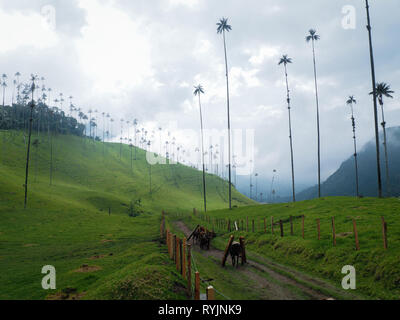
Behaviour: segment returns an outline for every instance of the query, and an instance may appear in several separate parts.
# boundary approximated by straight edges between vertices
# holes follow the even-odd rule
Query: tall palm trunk
[[[286,84],[287,90],[287,99],[288,107],[289,127],[289,137],[290,141],[291,159],[292,179],[292,184],[293,202],[296,202],[295,189],[295,178],[294,165],[293,144],[292,134],[291,117],[291,106],[290,93],[288,81],[287,67],[286,64],[284,65],[285,69]]]
[[[25,191],[24,204],[24,208],[25,210],[27,205],[28,185],[29,165],[30,153],[31,136],[32,132],[33,115],[34,103],[34,90],[35,88],[33,83],[32,88],[32,99],[30,108],[31,108],[30,112],[29,127],[28,140],[27,153],[26,168],[25,185],[24,184]]]
[[[359,184],[358,165],[358,155],[357,151],[356,132],[356,128],[354,114],[353,110],[353,106],[351,104],[352,118],[353,135],[354,147],[354,151],[355,169],[355,176],[356,182],[355,180],[356,188],[356,196],[359,197]]]
[[[231,198],[232,192],[231,170],[231,135],[230,114],[230,109],[229,88],[229,79],[228,68],[227,53],[226,46],[225,29],[223,32],[224,49],[225,59],[226,72],[227,94],[227,105],[228,127],[228,159],[229,181],[229,208],[232,209],[232,200],[231,202],[232,196]]]
[[[372,42],[371,25],[370,20],[369,5],[368,0],[366,0],[367,22],[367,27],[369,39],[370,62],[371,68],[372,87],[373,93],[374,117],[375,130],[376,148],[377,168],[378,190],[378,194],[379,198],[382,198],[382,182],[381,178],[380,155],[380,149],[379,136],[378,119],[377,96],[375,88],[376,88],[376,80],[375,73],[374,58]]]
[[[383,102],[380,102],[381,109],[382,115],[382,123],[381,123],[383,130],[384,139],[383,146],[384,144],[385,159],[386,179],[386,193],[389,198],[391,194],[391,188],[390,184],[389,171],[388,157],[387,144],[386,125],[384,114]]]
[[[316,97],[317,117],[317,125],[318,155],[318,196],[320,199],[321,195],[321,159],[320,155],[321,153],[320,132],[320,127],[319,106],[318,90],[317,77],[316,63],[315,50],[315,42],[313,38],[312,41],[313,58],[314,70],[315,90]]]
[[[207,212],[207,208],[206,191],[206,181],[205,168],[204,149],[204,136],[203,121],[201,104],[200,93],[199,96],[199,107],[200,113],[201,133],[201,138],[202,148],[201,152],[202,154],[203,182],[203,192],[204,204],[204,208],[205,212]]]

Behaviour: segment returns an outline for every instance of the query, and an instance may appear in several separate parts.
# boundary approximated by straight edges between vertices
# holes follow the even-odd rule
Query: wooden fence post
[[[246,217],[246,232],[248,232],[249,225],[248,222],[248,217]]]
[[[267,233],[266,219],[265,217],[264,220],[264,232]]]
[[[316,219],[317,223],[317,230],[318,236],[318,240],[320,240],[320,219]]]
[[[190,299],[192,296],[192,292],[191,275],[191,244],[187,244],[187,281],[188,281],[187,284],[188,295]]]
[[[215,300],[215,295],[213,286],[209,286],[208,288],[207,286],[207,300]]]
[[[183,273],[183,241],[184,240],[180,239],[179,244],[179,268],[180,268],[179,270],[182,275]]]
[[[246,255],[245,244],[244,238],[242,235],[239,239],[240,245],[241,245],[242,253],[242,264],[243,266],[246,262],[247,264],[247,259]]]
[[[291,233],[292,237],[294,235],[293,224],[293,218],[294,217],[290,216],[290,221]]]
[[[303,240],[305,238],[304,229],[305,221],[305,217],[303,214],[302,219],[302,234]]]
[[[273,235],[274,233],[274,219],[272,215],[271,220],[271,231]]]
[[[167,228],[166,235],[166,241],[168,252],[169,257],[170,255],[170,248],[169,235],[169,231]]]
[[[332,228],[333,242],[333,246],[336,246],[336,239],[335,224],[335,217],[332,217]]]
[[[179,271],[180,269],[180,240],[177,236],[176,241],[176,270]]]
[[[173,249],[172,247],[173,251],[172,249],[173,253],[173,260],[176,264],[176,254],[177,256],[176,247],[176,242],[177,238],[175,234],[174,233],[172,240],[173,240],[172,243]]]
[[[222,262],[222,266],[225,267],[226,262],[229,252],[229,250],[233,242],[234,238],[234,237],[235,236],[231,235],[225,250]]]
[[[386,223],[384,218],[382,215],[382,227],[383,241],[384,249],[387,249],[388,248],[387,235],[387,223]]]
[[[357,220],[353,219],[353,229],[355,237],[356,250],[358,250],[356,251],[360,250],[358,235],[358,233],[356,223],[356,221]]]
[[[244,223],[242,219],[241,222],[241,230],[244,231]]]
[[[228,223],[228,227],[227,231],[230,232],[231,232],[231,221],[229,218]]]
[[[173,236],[171,232],[170,231],[169,238],[170,254],[170,258],[172,261],[173,257]]]
[[[253,218],[252,223],[252,231],[254,234],[255,230],[255,223]]]
[[[195,274],[195,300],[200,300],[200,275],[198,271]]]
[[[283,224],[282,220],[279,221],[280,229],[281,237],[284,237],[284,233]]]
[[[186,238],[183,238],[182,243],[182,275],[185,280],[186,280]]]

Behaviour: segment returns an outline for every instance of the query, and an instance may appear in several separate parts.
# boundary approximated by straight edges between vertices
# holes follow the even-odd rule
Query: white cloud
[[[24,14],[16,11],[6,12],[0,9],[0,36],[2,40],[2,43],[0,47],[0,53],[6,53],[10,51],[16,50],[22,47],[31,47],[39,49],[44,49],[56,46],[59,42],[59,38],[55,31],[52,30],[48,24],[46,24],[44,17],[38,12],[31,12]]]
[[[266,60],[271,60],[279,56],[280,52],[280,48],[276,46],[270,46],[264,45],[259,48],[259,49],[254,51],[248,50],[247,49],[246,53],[251,55],[250,59],[249,57],[249,62],[253,65],[259,65],[263,64]]]
[[[199,0],[168,0],[169,4],[172,6],[183,6],[191,8],[193,8],[199,5]]]
[[[203,55],[209,53],[211,48],[211,43],[209,40],[205,39],[199,39],[196,44],[194,51],[194,55],[197,56],[198,54],[202,54]]]
[[[259,73],[259,69],[255,69],[245,70],[239,67],[232,67],[230,71],[231,81],[231,88],[232,94],[240,95],[240,91],[239,88],[240,88],[244,85],[245,85],[250,88],[253,87],[257,87],[261,86],[261,84],[260,80],[255,76]]]
[[[147,79],[151,80],[153,73],[150,57],[151,46],[142,29],[139,22],[130,18],[126,13],[108,4],[103,4],[96,0],[80,0],[80,6],[87,10],[87,25],[82,28],[82,36],[76,43],[82,69],[87,75],[93,79],[94,85],[94,92],[109,93],[116,93],[121,90],[127,90],[137,85],[141,84]],[[158,88],[158,82],[152,83]]]

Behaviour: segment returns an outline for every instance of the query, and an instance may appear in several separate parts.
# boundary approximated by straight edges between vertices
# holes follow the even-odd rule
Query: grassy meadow
[[[293,267],[312,276],[329,281],[339,289],[344,276],[341,272],[344,265],[351,265],[355,267],[357,286],[355,293],[362,297],[369,299],[398,299],[400,295],[400,200],[395,198],[391,199],[332,197],[300,202],[293,204],[280,204],[242,207],[232,210],[218,210],[208,213],[210,224],[206,217],[188,215],[180,217],[189,227],[194,227],[199,224],[215,229],[219,236],[213,241],[213,245],[219,249],[224,250],[230,234],[234,234],[236,239],[241,235],[245,237],[248,250],[255,254],[263,256],[279,263]],[[227,224],[223,227],[215,222],[217,219],[226,221],[231,220],[232,230],[234,221],[238,222],[238,227],[242,229],[242,222],[244,230],[227,232]],[[388,249],[384,250],[383,243],[381,216],[384,216],[387,226]],[[279,225],[274,225],[274,235],[271,229],[271,216],[275,223],[283,220],[284,237],[281,238]],[[353,231],[353,219],[355,219],[358,233],[360,250],[356,250],[355,239]],[[332,226],[332,217],[335,217],[336,241],[336,247],[333,246]],[[305,239],[302,238],[302,215],[305,215]],[[289,216],[293,217],[294,236],[290,232]],[[318,241],[317,224],[316,219],[320,219],[320,227],[321,239]],[[254,219],[255,233],[252,232],[252,223]],[[249,221],[248,233],[246,230],[247,217]],[[266,219],[266,233],[264,227],[264,219]]]
[[[173,212],[186,212],[203,206],[200,184],[201,173],[182,165],[152,165],[152,193],[150,194],[149,166],[145,160],[145,152],[139,149],[131,171],[130,146],[123,146],[120,160],[120,144],[102,143],[71,136],[53,136],[53,181],[50,187],[50,141],[48,136],[42,133],[38,138],[35,133],[32,138],[39,141],[38,147],[32,146],[30,166],[28,208],[23,209],[26,148],[24,137],[21,132],[0,132],[0,299],[76,299],[186,299],[182,281],[166,254],[166,248],[159,244],[160,211],[164,209]],[[216,177],[207,175],[209,209],[219,209],[227,206],[227,183]],[[46,265],[54,265],[57,273],[57,291],[46,291],[41,288],[41,268]],[[253,203],[235,190],[233,203],[238,206]]]

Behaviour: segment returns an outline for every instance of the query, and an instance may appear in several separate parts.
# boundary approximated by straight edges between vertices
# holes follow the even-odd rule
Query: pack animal
[[[200,248],[203,250],[209,250],[210,248],[210,243],[212,239],[216,237],[216,236],[215,232],[211,232],[206,229],[203,227],[199,227],[193,234],[193,243],[195,242],[199,244]]]
[[[229,250],[229,253],[232,259],[232,263],[233,267],[236,265],[237,268],[239,265],[239,257],[242,257],[242,248],[239,242],[233,242]]]

